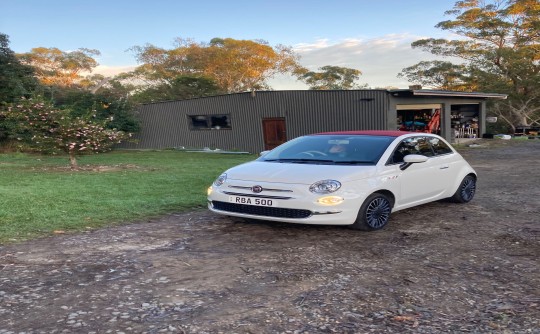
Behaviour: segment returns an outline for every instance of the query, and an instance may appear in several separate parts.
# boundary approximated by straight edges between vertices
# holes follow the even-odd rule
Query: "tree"
[[[221,93],[215,82],[211,79],[203,77],[183,76],[179,76],[169,82],[162,83],[156,86],[151,86],[134,94],[131,98],[135,103],[146,103],[171,100],[180,100],[217,95]]]
[[[129,133],[107,128],[107,121],[96,120],[93,115],[73,116],[69,110],[55,108],[52,104],[41,99],[23,99],[0,110],[0,116],[6,122],[13,124],[11,136],[17,140],[24,141],[37,151],[47,153],[64,152],[68,154],[71,168],[78,169],[76,157],[82,154],[103,152],[108,150],[114,145],[130,137]]]
[[[403,69],[401,73],[398,74],[398,77],[405,77],[410,81],[425,86],[443,90],[452,90],[465,91],[472,88],[470,85],[470,78],[468,75],[466,66],[461,64],[454,64],[450,62],[442,61],[422,61],[417,64]]]
[[[68,52],[62,51],[57,48],[51,48],[40,47],[32,49],[29,53],[18,54],[18,56],[22,63],[32,66],[35,69],[36,75],[42,84],[49,86],[70,87],[77,83],[83,79],[81,73],[86,71],[90,72],[99,64],[93,57],[101,54],[98,50],[82,48],[75,51]]]
[[[272,48],[266,41],[238,40],[230,38],[214,38],[208,43],[197,43],[191,40],[177,39],[176,47],[169,50],[149,45],[132,47],[138,60],[141,64],[131,75],[146,81],[148,85],[162,84],[166,82],[170,84],[179,76],[205,77],[213,80],[221,91],[229,93],[268,88],[267,80],[276,74],[292,72],[298,67],[297,58],[291,48],[280,45]]]
[[[439,56],[460,58],[466,67],[466,83],[470,91],[474,88],[509,94],[508,101],[498,102],[499,106],[493,109],[500,117],[508,122],[511,127],[518,125],[530,125],[540,120],[539,105],[540,107],[540,3],[536,0],[465,0],[456,2],[453,9],[445,12],[454,18],[438,23],[436,27],[449,31],[463,38],[458,40],[435,39],[431,38],[412,42],[412,48],[419,48]],[[448,69],[455,70],[454,66]]]
[[[17,55],[21,60],[35,69],[36,76],[43,84],[38,94],[48,99],[56,107],[60,109],[69,109],[74,116],[82,117],[90,112],[96,117],[94,121],[107,121],[108,129],[116,129],[127,132],[135,132],[139,130],[139,124],[133,112],[134,106],[128,99],[129,91],[123,88],[118,82],[111,78],[107,78],[101,75],[93,75],[83,76],[84,72],[90,71],[97,66],[97,62],[92,56],[99,55],[99,51],[82,48],[71,52],[67,52],[54,48],[41,48],[33,48],[31,52]]]
[[[299,79],[305,82],[309,86],[311,90],[348,90],[361,88],[355,82],[361,74],[361,71],[355,69],[343,67],[327,65],[319,68],[319,72],[309,71],[306,69],[299,69],[295,72]]]
[[[139,131],[140,125],[133,111],[135,108],[135,104],[124,96],[118,96],[114,90],[105,89],[101,89],[94,93],[90,91],[76,87],[71,88],[65,88],[57,90],[53,105],[57,108],[70,110],[72,116],[79,117],[83,117],[91,112],[95,121],[105,121],[108,129],[115,129],[126,132],[133,133]]]
[[[38,84],[34,77],[34,72],[32,67],[21,64],[14,52],[9,47],[9,38],[7,35],[0,33],[0,103],[4,102],[7,103],[12,102],[21,97],[28,97],[36,88]]]

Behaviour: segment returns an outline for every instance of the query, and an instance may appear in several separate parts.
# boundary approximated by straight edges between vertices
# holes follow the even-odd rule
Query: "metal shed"
[[[504,99],[507,95],[484,93],[472,93],[426,90],[401,89],[397,90],[314,90],[288,91],[256,91],[185,100],[155,103],[142,105],[138,110],[142,130],[136,137],[139,143],[123,143],[120,148],[149,149],[178,148],[204,148],[245,151],[254,153],[274,147],[287,140],[306,134],[329,131],[406,129],[410,131],[426,131],[437,132],[450,141],[456,136],[481,136],[485,131],[486,99]],[[477,123],[473,131],[462,131],[467,123]],[[432,128],[426,130],[428,121]]]

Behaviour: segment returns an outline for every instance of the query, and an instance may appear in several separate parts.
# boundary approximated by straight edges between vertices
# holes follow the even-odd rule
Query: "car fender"
[[[464,178],[468,175],[473,175],[477,179],[478,177],[475,171],[471,168],[469,169],[464,169],[457,175],[459,176],[455,178],[454,183],[450,188],[449,186],[449,191],[445,194],[449,197],[453,195],[458,189],[460,185]]]
[[[360,180],[355,180],[354,184],[347,187],[347,188],[340,190],[340,195],[349,200],[353,200],[357,201],[358,210],[370,194],[377,193],[385,193],[391,197],[394,205],[398,194],[400,190],[399,179],[396,177],[389,181],[387,176],[380,175],[376,177],[365,178]]]

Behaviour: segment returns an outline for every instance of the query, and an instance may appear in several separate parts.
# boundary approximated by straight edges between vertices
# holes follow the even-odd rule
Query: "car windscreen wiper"
[[[374,162],[372,161],[364,161],[356,160],[353,160],[349,161],[334,161],[335,164],[351,165],[358,164],[374,164]]]
[[[290,158],[292,159],[267,159],[263,161],[270,162],[279,162],[298,163],[334,163],[334,161],[333,160],[313,159],[294,159]]]

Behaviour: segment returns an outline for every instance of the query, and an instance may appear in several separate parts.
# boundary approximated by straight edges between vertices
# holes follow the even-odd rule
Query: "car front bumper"
[[[356,220],[360,206],[363,200],[357,193],[349,193],[341,191],[327,195],[310,193],[307,185],[287,184],[260,184],[263,189],[270,189],[259,194],[255,194],[249,190],[253,183],[237,181],[232,184],[226,183],[218,187],[212,185],[208,200],[208,209],[219,214],[238,217],[292,223],[326,225],[350,225]],[[341,203],[334,205],[325,205],[318,202],[322,197],[336,196],[344,199]],[[272,201],[272,205],[254,205],[255,202],[268,204],[268,200]],[[237,201],[239,197],[250,203],[246,204]]]

